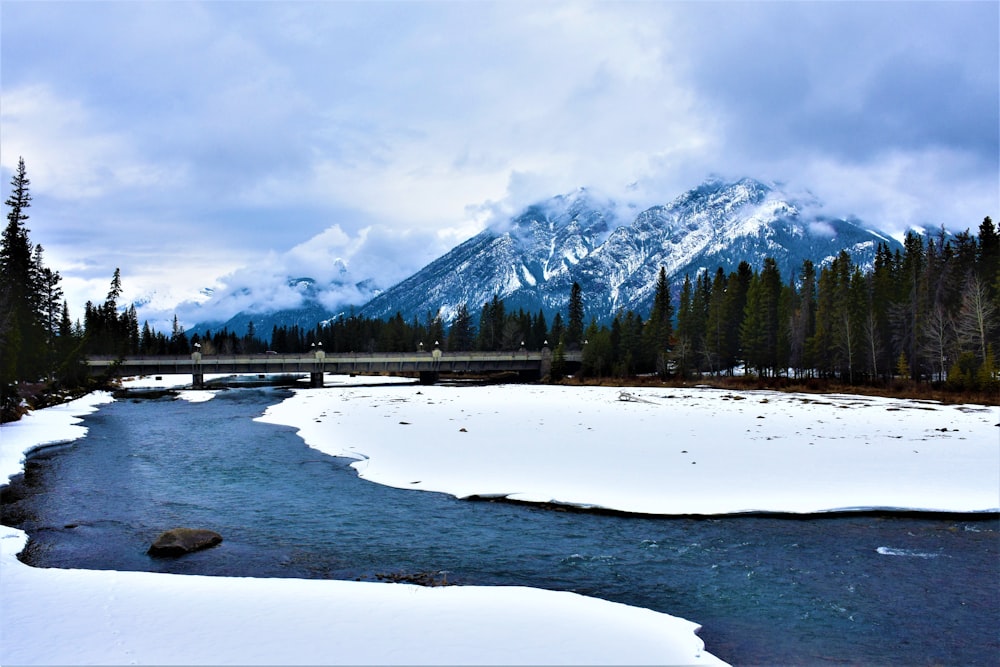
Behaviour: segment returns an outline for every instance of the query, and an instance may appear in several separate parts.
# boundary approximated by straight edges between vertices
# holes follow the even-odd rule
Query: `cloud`
[[[131,147],[127,136],[100,120],[99,114],[77,99],[62,97],[44,83],[11,87],[4,90],[0,120],[4,128],[4,150],[0,160],[5,170],[14,171],[20,158],[25,156],[32,166],[31,175],[35,190],[40,194],[64,200],[95,200],[110,196],[119,196],[124,191],[168,186],[180,180],[179,170],[143,157]]]
[[[341,259],[352,281],[395,282],[490,224],[501,223],[527,205],[583,186],[638,209],[670,200],[714,174],[730,180],[748,176],[814,192],[828,213],[900,229],[913,224],[969,226],[1000,209],[1000,50],[998,4],[938,2],[852,3],[609,3],[551,2],[511,6],[506,3],[7,3],[1,28],[4,69],[0,169],[5,179],[23,154],[33,185],[32,240],[43,242],[54,265],[76,286],[105,284],[116,265],[138,294],[156,294],[155,303],[198,302],[221,313],[242,304],[293,302],[297,294],[262,282],[309,273],[336,284]],[[325,303],[362,297],[330,287]],[[204,300],[205,287],[216,287],[217,297]]]

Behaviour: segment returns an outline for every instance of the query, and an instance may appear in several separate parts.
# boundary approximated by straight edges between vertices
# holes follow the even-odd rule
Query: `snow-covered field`
[[[925,509],[962,512],[1000,510],[1000,430],[998,409],[847,396],[821,396],[700,389],[630,389],[633,400],[620,401],[619,389],[514,385],[483,387],[419,386],[392,380],[352,385],[343,377],[328,376],[325,389],[302,389],[259,419],[295,426],[308,444],[329,454],[354,457],[359,474],[373,482],[459,496],[503,496],[526,501],[548,501],[645,513],[702,514],[754,511],[810,512],[865,508]],[[363,582],[181,576],[150,573],[33,569],[15,559],[27,539],[20,530],[0,527],[0,664],[718,664],[695,633],[697,624],[660,613],[571,594],[516,587],[425,587]],[[41,411],[0,429],[0,473],[4,480],[22,469],[24,453],[39,445],[76,439],[84,434],[76,419],[111,397],[95,394],[66,405]],[[212,392],[181,392],[186,400],[208,400]],[[188,379],[177,376],[160,382],[182,384]]]
[[[710,389],[626,389],[634,400],[622,401],[619,388],[522,385],[463,387],[407,385],[306,389],[266,411],[262,421],[295,426],[306,443],[328,454],[360,459],[354,465],[364,479],[396,487],[442,492],[461,497],[492,496],[537,502],[553,502],[650,514],[717,514],[756,511],[800,513],[864,509],[907,509],[958,512],[1000,511],[1000,410],[994,407],[942,404],[849,395],[814,395],[771,392],[733,392]]]

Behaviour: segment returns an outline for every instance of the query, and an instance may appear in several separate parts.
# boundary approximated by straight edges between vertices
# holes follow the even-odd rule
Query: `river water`
[[[10,485],[3,522],[27,530],[31,540],[22,558],[34,566],[128,570],[235,576],[356,579],[425,579],[452,584],[519,585],[571,591],[681,616],[702,624],[707,650],[732,664],[1000,665],[1000,517],[988,516],[845,515],[814,517],[747,516],[724,518],[670,518],[573,512],[500,502],[461,501],[441,494],[395,489],[360,480],[346,460],[327,456],[307,447],[291,428],[252,421],[288,393],[281,388],[228,389],[205,403],[165,399],[119,400],[86,417],[87,437],[69,445],[43,450],[27,461],[24,478]],[[175,559],[151,558],[145,550],[160,531],[176,526],[207,527],[225,536],[221,546]]]

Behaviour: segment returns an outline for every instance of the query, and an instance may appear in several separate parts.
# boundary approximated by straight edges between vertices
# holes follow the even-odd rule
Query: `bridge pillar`
[[[200,345],[196,343],[195,346],[195,350],[191,355],[192,360],[194,365],[194,369],[192,377],[192,387],[198,389],[204,388],[204,374],[200,367],[202,355],[200,351]]]
[[[439,379],[439,372],[435,371],[419,371],[419,380],[420,384],[427,385],[431,385],[436,383]]]
[[[539,372],[539,377],[544,378],[550,375],[552,366],[552,352],[546,344],[541,351],[541,358]]]
[[[310,372],[310,387],[315,388],[322,388],[324,385],[324,374],[321,370],[320,372]]]

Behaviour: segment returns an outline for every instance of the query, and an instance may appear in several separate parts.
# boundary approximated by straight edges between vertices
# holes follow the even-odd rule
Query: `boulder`
[[[162,533],[149,548],[147,553],[154,556],[176,556],[195,551],[212,547],[222,542],[222,536],[212,531],[204,529],[176,528]]]

